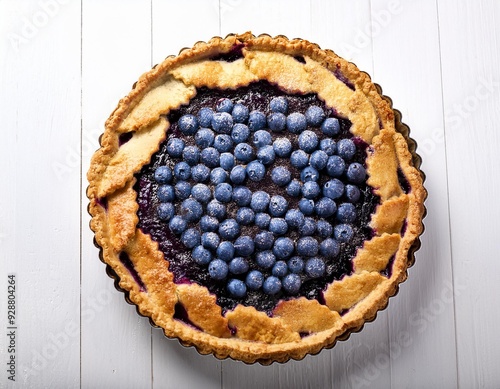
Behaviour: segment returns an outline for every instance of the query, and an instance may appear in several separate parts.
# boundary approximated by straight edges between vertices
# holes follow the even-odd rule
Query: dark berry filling
[[[323,302],[322,291],[328,283],[352,273],[352,259],[360,246],[374,234],[368,225],[379,199],[366,183],[365,161],[367,144],[349,133],[351,123],[337,114],[314,95],[288,95],[266,82],[258,82],[247,87],[234,90],[210,90],[202,87],[189,104],[167,115],[171,124],[167,138],[149,164],[136,175],[137,181],[139,228],[152,236],[167,259],[176,283],[195,282],[208,288],[225,312],[240,303],[270,313],[279,300],[303,296]]]

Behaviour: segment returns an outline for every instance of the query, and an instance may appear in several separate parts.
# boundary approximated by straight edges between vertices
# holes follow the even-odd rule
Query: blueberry
[[[303,169],[302,170],[300,176],[302,182],[315,181],[313,182],[318,181],[320,177],[320,172],[319,174],[318,170],[311,166],[308,166]]]
[[[240,229],[239,225],[236,220],[232,219],[227,219],[223,221],[222,221],[219,226],[219,234],[222,239],[227,240],[234,240],[240,233]]]
[[[234,245],[235,251],[235,255],[245,257],[252,255],[255,249],[255,247],[254,242],[252,238],[248,236],[240,236],[235,240]]]
[[[357,186],[349,184],[348,183],[345,187],[345,194],[347,198],[348,201],[352,203],[357,203],[359,200],[361,195],[360,191]]]
[[[286,116],[282,113],[277,112],[273,112],[268,115],[267,120],[268,126],[271,131],[276,132],[280,132],[284,130],[286,126]]]
[[[347,169],[347,173],[346,174],[349,181],[356,184],[360,184],[364,182],[366,178],[366,172],[365,168],[359,163],[355,162],[349,165]]]
[[[234,149],[234,156],[240,161],[245,162],[249,162],[253,160],[255,156],[255,154],[253,148],[247,143],[239,143]]]
[[[269,250],[265,250],[267,251],[261,251],[256,254],[255,259],[258,266],[264,269],[268,269],[275,265],[276,260],[276,256]]]
[[[227,263],[219,259],[214,259],[209,263],[208,270],[210,277],[215,280],[224,280],[227,276],[229,270],[228,267]]]
[[[310,161],[310,165],[318,170],[321,170],[325,168],[329,158],[327,153],[321,150],[316,150],[311,154]]]
[[[310,217],[306,217],[304,220],[303,224],[299,227],[299,234],[302,236],[310,236],[314,234],[316,230],[317,226],[315,221],[314,219]]]
[[[202,232],[213,232],[217,231],[219,226],[219,222],[217,218],[208,215],[204,215],[200,220],[200,228]]]
[[[340,246],[338,242],[334,239],[330,238],[327,238],[321,242],[319,249],[320,254],[325,257],[328,258],[333,258],[337,256],[340,252]]]
[[[255,215],[255,219],[254,222],[257,227],[261,229],[266,229],[269,227],[270,219],[271,221],[271,217],[270,215],[266,213],[260,212]]]
[[[227,181],[229,177],[229,175],[222,167],[218,167],[212,170],[211,169],[210,177],[210,181],[213,185],[217,185],[223,183]]]
[[[188,198],[191,194],[191,186],[188,182],[184,181],[180,181],[178,182],[177,182],[174,188],[175,196],[178,200],[183,200]]]
[[[276,235],[284,235],[288,230],[288,225],[285,220],[286,219],[280,218],[271,218],[269,225],[269,231],[270,231]]]
[[[269,194],[266,192],[262,191],[258,191],[253,193],[251,198],[250,207],[256,212],[265,212],[267,209],[271,198]]]
[[[177,215],[172,218],[169,223],[169,227],[172,231],[174,233],[178,235],[182,233],[186,230],[187,226],[187,222],[180,216]]]
[[[258,148],[273,144],[272,143],[272,139],[271,135],[268,131],[264,130],[257,130],[253,135],[253,144]]]
[[[234,105],[234,106],[231,113],[232,113],[233,121],[236,123],[243,123],[248,119],[249,115],[249,109],[244,105],[240,103],[238,103]]]
[[[236,298],[242,298],[246,295],[247,291],[247,287],[244,282],[238,279],[231,279],[227,284],[227,289],[230,295],[231,295]]]
[[[158,187],[157,193],[157,197],[160,202],[170,202],[174,200],[175,198],[175,194],[174,187],[170,185],[162,185]]]
[[[197,115],[198,121],[200,126],[203,127],[208,127],[211,125],[211,121],[214,113],[212,109],[208,107],[205,107],[200,109]]]
[[[167,166],[160,166],[155,170],[154,177],[155,181],[160,184],[163,184],[170,183],[172,179],[172,173],[171,169]]]
[[[211,125],[214,131],[220,134],[230,134],[232,130],[233,124],[233,119],[232,117],[229,113],[225,112],[218,112],[213,115]]]
[[[299,169],[305,168],[309,163],[309,155],[305,152],[302,150],[296,150],[294,151],[293,151],[290,157],[290,161],[291,165]]]
[[[160,203],[158,206],[157,210],[157,214],[160,219],[164,221],[169,221],[174,215],[175,211],[174,207],[172,203]]]
[[[204,148],[211,146],[212,146],[215,138],[215,135],[213,131],[207,128],[201,128],[195,135],[195,142],[199,147]]]
[[[275,195],[271,197],[269,204],[269,212],[271,216],[278,217],[285,215],[286,212],[288,208],[288,202],[283,196],[279,195]]]
[[[301,279],[299,275],[295,274],[287,274],[282,280],[282,286],[285,291],[290,294],[293,295],[298,293],[300,289],[301,285]]]
[[[175,176],[177,180],[187,180],[190,178],[191,174],[191,167],[186,162],[182,161],[177,163],[176,163],[174,167],[174,176]]]
[[[303,214],[308,216],[313,214],[315,205],[314,201],[310,199],[306,199],[304,198],[299,201],[299,206],[298,204],[299,209]]]
[[[233,188],[230,184],[226,183],[220,183],[215,187],[214,192],[214,198],[220,202],[225,203],[229,203],[227,202],[231,201]]]
[[[168,142],[167,143],[166,149],[169,156],[175,158],[179,158],[182,156],[182,152],[185,146],[185,142],[182,140],[178,138],[170,138]]]
[[[300,227],[304,221],[304,214],[300,211],[296,209],[292,209],[288,210],[285,216],[285,220],[290,228],[296,228],[296,229]]]
[[[219,245],[216,251],[216,254],[218,258],[223,260],[227,262],[231,261],[234,257],[235,252],[233,243],[228,241],[224,241],[219,244]]]
[[[313,199],[317,197],[320,193],[321,189],[317,182],[313,181],[306,181],[302,187],[302,194],[304,198],[309,199]]]
[[[327,181],[323,186],[323,194],[324,196],[334,200],[339,198],[343,195],[344,191],[345,188],[343,183],[339,180],[335,178],[334,179]]]
[[[250,189],[245,186],[238,186],[233,189],[232,196],[232,200],[240,207],[244,207],[249,205],[251,201],[252,193]]]
[[[298,144],[300,149],[308,153],[312,153],[317,148],[318,144],[319,141],[317,136],[314,132],[309,130],[305,130],[299,135],[298,140]]]
[[[272,253],[279,259],[287,259],[291,257],[294,251],[294,242],[291,238],[285,237],[281,237],[277,239],[276,238],[275,244],[274,242]]]
[[[262,287],[264,292],[265,293],[269,295],[274,295],[278,293],[281,290],[282,286],[281,282],[278,277],[270,276],[265,279]]]
[[[288,102],[286,98],[282,96],[278,96],[280,97],[275,97],[271,100],[269,104],[269,108],[271,111],[286,114],[288,110]]]
[[[298,255],[303,256],[309,256],[309,257],[317,255],[319,249],[319,245],[316,239],[313,238],[309,236],[298,238],[296,251]]]
[[[246,142],[250,135],[250,131],[247,125],[239,123],[236,123],[233,127],[231,134],[231,137],[236,144],[244,142]]]
[[[331,224],[325,220],[318,220],[317,223],[317,232],[319,236],[323,238],[327,238],[331,236],[333,232],[333,228]]]
[[[253,210],[247,207],[242,207],[237,210],[236,215],[236,221],[241,225],[247,226],[253,223],[255,219],[255,214]]]
[[[250,112],[248,120],[248,126],[251,131],[255,132],[255,131],[263,129],[266,125],[266,117],[264,113],[260,111],[256,110],[255,110],[251,112]]]
[[[255,248],[261,251],[266,250],[270,250],[273,246],[274,240],[274,236],[271,232],[267,231],[262,231],[257,233],[254,239]]]
[[[276,185],[281,186],[285,186],[290,183],[291,179],[291,173],[286,166],[277,166],[272,170],[271,175],[271,179]]]
[[[207,212],[208,216],[210,216],[214,217],[220,221],[221,221],[226,218],[226,206],[218,201],[217,200],[213,200],[208,203],[207,208]]]
[[[186,146],[183,151],[182,156],[185,162],[192,166],[196,165],[199,161],[200,153],[198,147],[194,146]]]
[[[326,169],[327,172],[330,177],[340,177],[343,173],[345,170],[345,162],[342,158],[337,155],[332,155],[334,156],[330,156],[327,162]]]
[[[234,105],[232,101],[230,99],[226,98],[223,98],[219,100],[216,105],[216,110],[217,112],[221,112],[230,113],[233,109]]]
[[[357,216],[356,210],[354,205],[350,203],[343,203],[338,206],[336,217],[339,222],[348,224],[354,222]]]
[[[318,278],[324,275],[326,268],[325,263],[322,259],[317,257],[313,257],[306,261],[305,266],[305,271],[308,276],[312,278]]]
[[[225,152],[220,155],[220,161],[219,159],[220,167],[227,171],[230,171],[235,165],[235,159],[233,155],[229,152]]]
[[[321,125],[321,131],[326,135],[332,137],[337,135],[340,131],[340,124],[337,118],[326,118],[322,124]]]
[[[277,261],[274,265],[272,269],[272,275],[276,277],[283,277],[287,274],[288,270],[288,269],[287,265],[285,261]]]
[[[296,134],[298,134],[305,130],[307,127],[307,122],[306,117],[302,113],[294,112],[287,116],[286,121],[286,126],[289,132]]]
[[[181,117],[178,122],[178,125],[181,132],[186,135],[194,135],[198,129],[199,128],[199,124],[198,120],[195,115],[190,114],[186,114]]]
[[[200,155],[200,159],[203,164],[210,168],[214,168],[218,166],[219,166],[219,162],[220,154],[218,150],[213,147],[209,147],[202,150]]]
[[[235,184],[243,184],[246,178],[246,170],[244,166],[240,165],[237,165],[231,170],[230,175],[230,181]]]
[[[333,200],[327,197],[321,197],[315,204],[315,211],[318,216],[323,218],[327,218],[333,216],[335,213],[337,209],[336,204]]]
[[[320,140],[320,144],[319,148],[320,150],[325,152],[328,156],[333,156],[336,152],[336,142],[332,139],[328,138],[327,138]]]
[[[248,288],[252,290],[257,290],[261,288],[263,284],[264,278],[263,274],[260,271],[256,270],[251,270],[247,275],[245,282]]]
[[[211,252],[202,246],[198,244],[193,250],[191,254],[192,257],[195,262],[200,265],[207,265],[212,259],[213,258]]]
[[[266,171],[265,167],[260,161],[254,160],[249,163],[246,168],[246,173],[251,181],[258,182],[264,179]]]
[[[317,106],[311,106],[306,110],[305,115],[308,124],[314,127],[317,127],[321,125],[325,119],[325,114],[322,108],[321,108]]]
[[[232,259],[229,264],[229,270],[232,274],[236,274],[236,275],[240,274],[244,274],[248,272],[249,266],[247,260],[241,257],[237,257],[233,259]]]
[[[201,204],[196,200],[192,198],[188,198],[181,203],[180,210],[180,215],[184,217],[188,222],[198,222],[203,214],[203,208]]]
[[[231,137],[229,135],[225,134],[219,134],[215,137],[213,147],[220,153],[227,152],[231,150],[233,146],[233,141]]]
[[[275,160],[275,152],[273,147],[269,145],[268,145],[261,147],[257,152],[257,157],[258,161],[262,163],[264,165],[271,165]]]
[[[299,180],[294,179],[287,185],[286,192],[289,196],[296,197],[300,196],[301,192],[301,184]]]
[[[210,250],[215,251],[218,247],[220,243],[220,238],[218,234],[214,232],[206,232],[201,235],[201,243],[203,247]]]
[[[212,196],[211,190],[208,186],[204,184],[198,183],[193,186],[191,192],[192,197],[202,204],[204,204],[208,203],[211,200]]]
[[[342,139],[338,141],[337,146],[337,154],[342,158],[345,160],[349,160],[353,158],[355,154],[356,151],[356,147],[354,143],[351,139]]]
[[[199,231],[196,229],[192,228],[184,231],[181,236],[181,242],[189,249],[191,249],[199,245],[200,245],[201,239],[201,235]]]
[[[339,241],[339,242],[346,243],[350,241],[353,238],[354,232],[351,226],[347,224],[339,224],[334,227],[334,235],[335,239]]]
[[[292,273],[296,274],[300,274],[303,270],[304,266],[304,262],[301,256],[295,256],[291,258],[290,258],[287,263],[289,271]]]
[[[284,158],[288,158],[292,152],[292,143],[289,139],[285,138],[278,138],[273,142],[273,146],[274,152],[278,157]]]
[[[199,182],[203,182],[207,181],[210,175],[210,169],[206,166],[202,164],[198,164],[198,165],[192,167],[191,170],[191,177],[194,181]]]

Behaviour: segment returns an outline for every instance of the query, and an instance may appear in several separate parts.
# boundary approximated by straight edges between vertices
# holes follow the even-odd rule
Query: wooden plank
[[[81,301],[82,305],[81,366],[83,388],[107,388],[111,387],[132,388],[151,386],[151,330],[148,320],[137,315],[135,308],[125,303],[123,293],[117,291],[112,280],[106,274],[104,264],[99,261],[98,251],[93,245],[93,235],[88,226],[90,218],[87,212],[87,201],[85,190],[88,184],[86,176],[91,156],[98,146],[97,140],[104,127],[104,122],[121,98],[128,93],[139,76],[151,67],[151,7],[149,2],[122,1],[118,7],[115,2],[85,1],[82,7],[82,156],[82,272]]]
[[[500,340],[497,334],[497,324],[500,319],[500,312],[494,307],[498,307],[498,284],[496,275],[500,272],[498,257],[500,251],[499,228],[500,207],[495,203],[495,195],[500,189],[500,176],[497,159],[500,137],[498,132],[500,96],[500,78],[498,70],[500,66],[499,35],[500,2],[494,1],[475,2],[465,1],[459,3],[441,0],[438,4],[441,46],[443,87],[449,192],[450,221],[452,241],[458,357],[458,380],[460,387],[498,387],[500,383],[500,372],[496,364],[500,358]]]
[[[2,368],[0,386],[5,387],[79,387],[79,318],[80,236],[78,227],[80,198],[79,155],[72,161],[77,168],[71,174],[61,175],[69,149],[80,150],[80,96],[79,87],[80,51],[79,40],[80,8],[78,3],[62,5],[47,1],[18,3],[13,1],[4,1],[0,3],[1,58],[0,96],[2,135],[0,150],[2,171],[2,184],[0,233],[2,237],[0,244],[2,291],[7,294],[6,278],[9,273],[16,273],[16,382],[8,381],[6,368]],[[4,334],[0,341],[2,366],[6,366],[5,341],[9,340]],[[3,310],[7,304],[2,303],[2,325],[5,331],[7,312]],[[59,55],[60,51],[65,53],[64,60]]]

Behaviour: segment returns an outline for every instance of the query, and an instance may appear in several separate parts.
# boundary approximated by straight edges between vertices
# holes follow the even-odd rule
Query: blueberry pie
[[[178,338],[182,344],[195,346],[200,353],[264,364],[299,359],[333,345],[374,318],[405,279],[423,228],[425,190],[414,143],[389,100],[365,73],[332,52],[304,40],[246,33],[199,43],[168,58],[141,77],[110,117],[88,173],[91,225],[104,262],[129,300],[169,337]]]

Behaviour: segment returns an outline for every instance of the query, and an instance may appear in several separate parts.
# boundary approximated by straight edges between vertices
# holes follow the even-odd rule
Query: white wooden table
[[[276,1],[224,0],[196,1],[0,0],[0,299],[0,388],[273,388],[500,388],[500,306],[500,237],[499,174],[500,120],[500,0],[450,0]],[[268,367],[217,360],[167,339],[124,301],[123,294],[116,291],[99,258],[88,223],[85,175],[104,122],[120,98],[128,93],[137,77],[167,56],[197,41],[247,30],[305,38],[337,52],[369,73],[391,98],[420,147],[428,192],[426,228],[416,262],[397,297],[363,331],[316,356]],[[15,275],[16,318],[13,326],[8,321],[9,277]],[[9,381],[9,366],[12,344],[15,348],[15,382]]]

